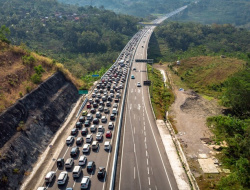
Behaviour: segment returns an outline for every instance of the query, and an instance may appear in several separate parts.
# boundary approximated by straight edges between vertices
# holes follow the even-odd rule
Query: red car
[[[112,132],[110,130],[106,132],[106,138],[111,138],[112,136]]]
[[[91,108],[91,104],[89,102],[87,105],[87,109],[90,109]]]

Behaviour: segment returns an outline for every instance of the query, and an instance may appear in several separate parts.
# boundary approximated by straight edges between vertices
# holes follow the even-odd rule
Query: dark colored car
[[[99,119],[98,118],[94,118],[93,123],[94,124],[99,124]]]
[[[96,102],[98,104],[100,101],[100,99],[96,98],[95,100],[95,104]],[[93,106],[94,106],[94,105],[93,104]]]
[[[90,109],[91,107],[91,103],[87,103],[87,109]]]
[[[82,122],[77,122],[76,124],[76,128],[82,128]]]
[[[106,104],[107,107],[110,107],[111,106],[111,102],[109,100]]]
[[[115,120],[115,115],[113,114],[110,115],[110,120]]]
[[[63,167],[64,165],[64,158],[58,158],[57,161],[57,167]]]
[[[70,153],[71,157],[77,156],[79,152],[79,147],[75,146],[77,147],[74,147],[72,148]]]
[[[91,111],[89,111],[93,114],[97,113],[96,112],[95,108],[91,108]]]
[[[93,103],[93,107],[96,108],[98,107],[98,104],[97,103]]]
[[[78,137],[76,141],[76,145],[81,145],[83,142],[83,137]]]
[[[78,129],[77,128],[73,128],[71,131],[71,135],[76,135],[78,131]]]
[[[88,128],[84,127],[85,128],[82,128],[81,134],[83,135],[87,135],[89,131],[88,132]]]
[[[107,100],[110,101],[112,101],[112,97],[110,96],[108,96]]]
[[[117,104],[119,102],[119,98],[115,98],[114,102],[115,101]]]
[[[92,172],[94,170],[95,166],[95,162],[93,161],[89,161],[87,165],[87,170],[88,172]]]
[[[84,124],[86,128],[87,127],[90,126],[90,121],[88,120],[86,120]]]
[[[100,167],[99,166],[97,175],[98,179],[103,179],[105,176],[106,175],[106,171],[105,167]]]
[[[79,123],[80,122],[84,123],[85,119],[84,115],[83,117],[82,115],[79,119]]]

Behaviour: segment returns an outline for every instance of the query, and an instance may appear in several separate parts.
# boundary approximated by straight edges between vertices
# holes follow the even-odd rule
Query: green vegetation
[[[200,22],[204,24],[210,24],[214,23],[221,24],[229,23],[237,26],[242,27],[250,28],[250,4],[249,0],[201,0],[197,3],[194,3],[190,6],[188,8],[175,18],[175,20],[182,21],[189,21]]]
[[[167,14],[167,13],[184,5],[188,4],[193,0],[159,0],[155,1],[147,0],[118,0],[120,1],[114,0],[97,0],[93,1],[79,0],[59,0],[59,1],[67,4],[71,4],[83,6],[94,6],[99,7],[102,9],[106,8],[107,9],[112,10],[116,12],[137,16],[144,17],[154,13],[159,14]]]
[[[229,24],[224,25],[220,25],[214,24],[210,26],[206,25],[191,23],[183,23],[171,22],[164,25],[157,27],[150,41],[149,48],[149,57],[154,59],[159,62],[160,60],[165,61],[174,61],[202,55],[207,56],[223,55],[229,57],[233,57],[245,60],[249,60],[250,45],[250,32],[244,29],[238,29]]]
[[[157,69],[153,69],[153,72],[152,70],[152,66],[148,65],[147,64],[148,76],[149,80],[151,80],[151,86],[149,87],[150,91],[152,105],[157,119],[166,119],[166,111],[168,111],[169,107],[173,102],[174,100],[174,96],[170,89],[166,87],[165,87],[164,83],[162,79],[162,74]]]
[[[180,65],[176,65],[176,63],[171,63],[168,65],[170,69],[175,74],[179,77],[182,83],[185,83],[185,86],[199,93],[202,93],[207,99],[211,99],[212,97],[219,98],[223,96],[223,92],[225,89],[225,84],[227,81],[228,77],[232,76],[236,72],[244,68],[245,62],[241,60],[233,58],[222,58],[218,56],[201,56],[197,57],[194,57],[182,60]],[[184,87],[183,85],[179,87]]]
[[[140,19],[126,15],[122,15],[103,9],[98,9],[95,7],[79,7],[71,5],[60,4],[55,0],[41,0],[37,1],[29,0],[9,0],[11,1],[0,0],[0,25],[6,25],[10,30],[10,34],[9,38],[12,44],[18,45],[25,43],[29,50],[35,51],[41,55],[50,56],[56,61],[60,62],[76,76],[80,78],[89,72],[93,72],[109,65],[117,58],[117,54],[121,51],[130,38],[137,32],[138,28],[137,24]]]
[[[10,35],[10,31],[9,28],[8,28],[4,25],[2,25],[0,29],[0,41],[7,42],[5,43],[10,43],[10,42],[7,37],[8,36]]]
[[[221,142],[224,140],[227,142],[228,147],[223,149],[223,158],[222,156],[223,165],[231,169],[231,173],[220,181],[217,186],[217,189],[249,189],[250,185],[250,164],[249,160],[250,154],[250,119],[242,120],[234,116],[214,116],[216,117],[211,117],[207,119],[209,125],[214,127],[213,130],[216,136],[216,141]]]

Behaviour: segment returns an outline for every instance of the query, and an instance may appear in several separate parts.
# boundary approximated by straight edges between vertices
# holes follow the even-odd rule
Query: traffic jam
[[[46,176],[44,176],[45,181],[44,182],[43,187],[38,187],[38,190],[53,189],[64,189],[68,190],[79,189],[87,189],[94,188],[90,181],[94,178],[93,177],[97,178],[99,182],[104,183],[108,174],[106,165],[99,165],[96,160],[92,159],[91,154],[98,154],[102,148],[107,154],[112,154],[112,142],[118,122],[118,118],[121,100],[125,83],[129,73],[132,56],[138,42],[144,34],[145,30],[140,30],[130,41],[125,47],[119,57],[117,62],[111,66],[111,68],[107,71],[88,96],[87,102],[76,123],[74,127],[65,141],[65,145],[69,148],[70,154],[69,156],[61,157],[57,158],[56,163],[56,171],[49,171]],[[69,183],[72,179],[74,183]],[[76,187],[75,183],[80,183]],[[96,157],[101,157],[102,155]]]

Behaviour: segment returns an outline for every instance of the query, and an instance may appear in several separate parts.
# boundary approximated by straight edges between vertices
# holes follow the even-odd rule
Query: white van
[[[73,170],[73,178],[77,178],[80,177],[80,176],[82,172],[82,167],[80,166],[75,166]]]
[[[117,115],[118,115],[118,110],[115,108],[112,109],[112,114]]]

